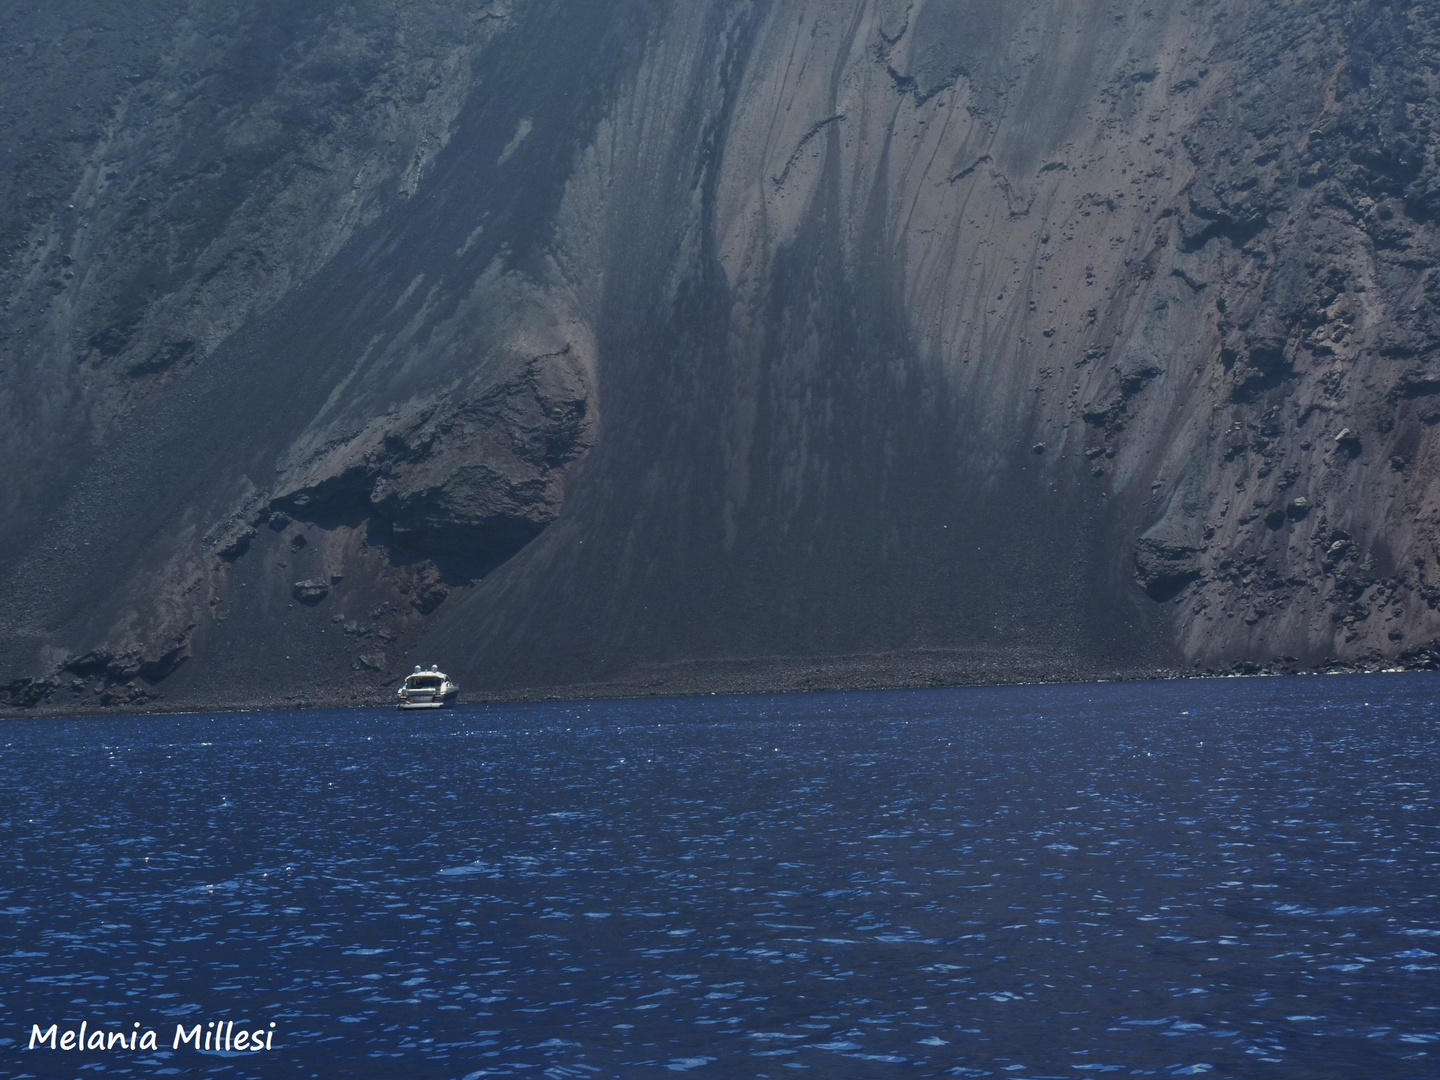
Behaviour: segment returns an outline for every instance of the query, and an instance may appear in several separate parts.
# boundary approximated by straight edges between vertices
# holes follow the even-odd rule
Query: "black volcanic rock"
[[[1186,586],[1203,575],[1202,549],[1171,543],[1153,537],[1142,537],[1136,544],[1134,556],[1137,580],[1148,596],[1162,602],[1171,599]]]
[[[0,646],[2,700],[11,709],[233,702],[328,681],[338,694],[373,697],[416,650],[460,677],[468,694],[823,685],[1425,662],[1440,631],[1440,161],[1440,10],[1415,0],[1083,0],[842,0],[822,6],[775,0],[320,4],[34,5],[0,10]]]
[[[313,580],[302,580],[294,583],[292,593],[295,599],[304,604],[311,605],[318,604],[328,596],[330,589],[329,584],[323,581]]]

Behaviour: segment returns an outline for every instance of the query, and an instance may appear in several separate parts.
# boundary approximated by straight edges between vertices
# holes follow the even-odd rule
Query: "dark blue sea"
[[[1440,676],[1381,675],[478,706],[425,716],[376,710],[15,721],[0,727],[0,1074],[13,1076],[428,1077],[1081,1077],[1440,1078]],[[80,1031],[156,1033],[157,1050],[29,1048],[34,1026]],[[234,1049],[235,1030],[269,1032],[270,1050]],[[177,1025],[203,1045],[172,1048]],[[203,1048],[218,1023],[232,1045]]]

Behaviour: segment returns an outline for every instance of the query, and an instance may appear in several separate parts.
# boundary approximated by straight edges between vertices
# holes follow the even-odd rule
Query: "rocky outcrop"
[[[312,579],[304,579],[294,583],[292,594],[297,601],[312,606],[321,602],[330,592],[330,582]]]
[[[2,494],[18,512],[0,524],[0,680],[13,707],[56,707],[129,688],[177,702],[243,698],[256,673],[298,687],[322,672],[369,695],[417,648],[476,690],[512,693],[642,686],[641,671],[721,672],[802,671],[892,670],[896,682],[995,677],[1000,657],[1049,657],[1063,674],[1423,664],[1440,632],[1440,168],[1440,16],[1418,2],[854,0],[455,4],[433,0],[400,13],[188,9],[181,26],[140,18],[65,44],[48,8],[6,15],[12,70],[69,72],[51,82],[9,78],[4,121],[28,152],[7,158],[0,375]],[[66,667],[91,654],[110,658],[84,677]]]
[[[1201,578],[1204,573],[1202,558],[1203,549],[1181,544],[1171,543],[1157,537],[1145,536],[1137,542],[1135,550],[1136,579],[1150,598],[1162,602],[1173,597],[1192,582]]]
[[[326,444],[288,469],[266,508],[287,518],[324,524],[364,518],[382,525],[391,542],[413,552],[497,562],[514,554],[557,517],[563,502],[568,467],[584,455],[595,439],[593,394],[568,345],[557,353],[528,358],[509,381],[464,395],[459,391],[413,400],[369,422],[356,435]]]

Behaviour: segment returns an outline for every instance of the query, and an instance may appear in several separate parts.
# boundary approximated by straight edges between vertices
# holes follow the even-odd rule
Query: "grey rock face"
[[[1177,669],[1427,662],[1440,631],[1440,162],[1440,15],[1422,2],[1182,0],[1109,4],[1052,0],[711,0],[690,4],[433,1],[403,6],[147,7],[134,17],[43,5],[2,13],[4,166],[0,168],[0,499],[0,691],[11,708],[253,699],[258,671],[275,689],[373,696],[415,647],[479,692],[742,685],[746,669],[769,685],[941,679]]]

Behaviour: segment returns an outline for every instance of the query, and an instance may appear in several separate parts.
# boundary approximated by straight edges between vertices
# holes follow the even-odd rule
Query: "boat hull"
[[[438,699],[422,700],[414,700],[400,703],[397,707],[401,710],[438,709],[448,707],[456,701],[457,694],[452,693]]]

